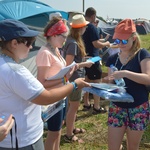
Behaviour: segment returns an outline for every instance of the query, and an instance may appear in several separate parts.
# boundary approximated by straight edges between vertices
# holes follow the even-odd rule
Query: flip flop
[[[85,133],[86,131],[86,130],[82,128],[77,128],[73,129],[73,131],[74,134]]]

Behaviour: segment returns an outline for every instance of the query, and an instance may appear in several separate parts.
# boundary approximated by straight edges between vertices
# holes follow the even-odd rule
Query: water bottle
[[[124,79],[122,78],[118,79],[114,79],[115,82],[117,86],[121,86],[124,87],[125,85]],[[114,65],[110,65],[111,71],[114,72],[114,71],[118,71],[118,70]]]

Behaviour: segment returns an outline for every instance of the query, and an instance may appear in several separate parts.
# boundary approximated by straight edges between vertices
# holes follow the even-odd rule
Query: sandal
[[[93,107],[93,114],[95,114],[106,113],[107,111],[105,108],[101,107],[99,108],[101,109],[97,109]]]
[[[80,139],[74,135],[70,136],[64,135],[64,141],[69,143],[74,142],[83,143],[85,142],[81,139]]]
[[[88,111],[92,108],[91,103],[89,106],[83,105],[83,107],[82,111]]]
[[[74,134],[85,133],[86,131],[86,130],[82,128],[77,128],[73,129],[73,131]]]

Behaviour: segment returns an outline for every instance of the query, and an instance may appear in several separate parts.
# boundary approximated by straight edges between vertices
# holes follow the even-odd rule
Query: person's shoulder
[[[94,24],[90,23],[87,25],[89,28],[96,28],[96,26]]]
[[[149,55],[150,57],[150,52],[146,49],[145,48],[141,48],[138,53],[140,53],[140,55]]]
[[[145,48],[141,48],[140,51],[144,53],[144,52],[148,52],[149,54],[149,51]]]
[[[38,53],[41,54],[51,54],[49,48],[45,47],[47,46],[42,46]]]
[[[150,52],[145,48],[141,48],[140,53],[140,55],[150,57]]]
[[[66,42],[65,43],[65,47],[71,44],[72,45],[73,45],[77,44],[76,40],[74,38],[70,37],[68,37]]]

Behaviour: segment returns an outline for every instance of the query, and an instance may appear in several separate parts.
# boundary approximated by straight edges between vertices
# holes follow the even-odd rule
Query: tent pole
[[[85,5],[84,0],[83,1],[83,13],[84,11],[84,3]]]

